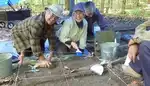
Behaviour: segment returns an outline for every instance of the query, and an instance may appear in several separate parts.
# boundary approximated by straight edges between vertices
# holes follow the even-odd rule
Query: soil
[[[0,28],[0,41],[7,41],[12,39],[11,36],[11,30],[7,28]]]
[[[26,73],[23,71],[26,71],[30,69],[26,67],[25,66],[20,69],[21,70],[19,75],[21,80],[21,81],[18,82],[18,86],[121,86],[120,83],[117,82],[111,79],[109,78],[111,78],[108,72],[106,72],[101,76],[94,73],[89,70],[89,68],[83,70],[78,71],[78,69],[86,67],[92,64],[94,64],[98,62],[92,59],[83,60],[79,59],[77,60],[64,61],[63,64],[60,62],[58,62],[56,68],[49,69],[47,68],[42,68],[41,67],[40,72],[32,73]],[[66,66],[70,68],[70,70],[67,70],[63,67]],[[75,72],[71,73],[70,71],[74,69],[75,70],[76,70]],[[123,84],[122,86],[124,86]]]

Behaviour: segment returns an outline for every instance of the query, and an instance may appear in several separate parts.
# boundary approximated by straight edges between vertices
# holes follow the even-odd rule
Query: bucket
[[[116,54],[117,56],[117,48],[119,45],[119,43],[111,42],[106,42],[101,44],[100,44],[101,58],[101,59],[106,60],[113,60],[117,58]]]
[[[0,77],[6,77],[12,74],[12,63],[11,54],[5,53],[0,53]]]

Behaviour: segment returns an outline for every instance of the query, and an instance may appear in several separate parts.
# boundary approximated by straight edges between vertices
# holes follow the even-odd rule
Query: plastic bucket
[[[101,54],[101,58],[99,59],[109,60],[113,60],[117,58],[116,54],[118,53],[116,52],[117,50],[118,45],[119,47],[119,43],[111,42],[106,42],[101,44],[100,45],[100,49],[101,53],[100,51]]]
[[[12,74],[12,63],[11,54],[5,53],[0,53],[0,77],[6,77]]]

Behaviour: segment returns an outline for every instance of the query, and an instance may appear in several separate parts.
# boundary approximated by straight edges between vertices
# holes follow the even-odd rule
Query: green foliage
[[[150,15],[150,10],[146,10],[142,8],[136,8],[134,9],[126,10],[126,15],[129,16],[143,17],[149,17]]]
[[[132,10],[131,11],[131,15],[140,16],[144,14],[146,12],[144,10],[137,8]]]
[[[124,15],[139,16],[146,16],[146,17],[150,16],[150,11],[146,10],[145,11],[145,7],[147,7],[147,2],[148,4],[147,0],[139,0],[139,3],[137,8],[134,4],[135,2],[135,0],[133,4],[133,0],[126,0],[125,9],[123,12],[125,13],[120,13],[120,11],[122,8],[121,9],[122,3],[121,1],[123,0],[105,0],[104,7],[104,12],[106,12],[106,7],[109,8],[108,13],[109,15],[109,13],[121,15],[123,14]],[[63,4],[59,2],[61,2],[65,3],[65,0],[25,0],[23,1],[18,5],[21,5],[26,7],[28,6],[31,10],[32,8],[32,13],[38,13],[43,11],[46,6],[53,4]],[[101,7],[102,3],[101,5],[102,0],[93,0],[98,8]],[[78,2],[84,2],[89,0],[74,0],[76,4]],[[111,3],[108,2],[111,1]],[[100,8],[99,10],[101,10]]]
[[[144,9],[136,8],[137,9],[133,9],[129,11],[129,15],[138,16],[143,16],[145,14],[145,10]]]
[[[20,2],[19,6],[20,5],[21,5],[25,7],[28,7],[33,10],[31,11],[34,13],[42,12],[46,6],[53,4],[55,4],[59,2],[56,0],[27,0]]]
[[[146,11],[144,15],[144,17],[150,17],[150,11]]]

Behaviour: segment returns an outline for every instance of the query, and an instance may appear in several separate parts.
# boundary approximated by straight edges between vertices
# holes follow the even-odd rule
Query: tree
[[[122,4],[121,11],[122,14],[126,14],[125,13],[126,1],[127,0],[122,0]]]
[[[134,5],[135,9],[137,7],[139,7],[139,0],[133,0]]]
[[[106,12],[104,13],[108,13],[110,7],[111,1],[112,0],[107,0],[106,7]]]
[[[104,8],[105,0],[101,0],[101,4],[100,2],[101,6],[101,12],[104,13]]]
[[[110,0],[110,7],[112,10],[113,6],[113,0]]]
[[[65,9],[68,10],[69,10],[69,6],[70,0],[65,0]]]
[[[150,4],[150,0],[148,0],[148,4]]]
[[[45,8],[44,1],[45,0],[42,0],[42,7]]]

